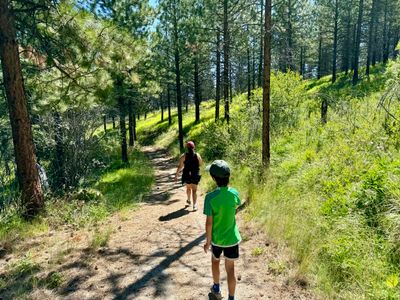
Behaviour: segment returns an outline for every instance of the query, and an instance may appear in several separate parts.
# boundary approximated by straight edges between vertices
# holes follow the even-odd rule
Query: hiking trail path
[[[177,160],[169,156],[165,150],[144,146],[143,150],[153,163],[155,169],[156,181],[152,191],[136,209],[123,213],[116,213],[104,223],[103,228],[109,226],[112,230],[108,245],[94,252],[88,250],[88,241],[94,230],[73,231],[67,228],[63,231],[36,238],[25,246],[33,254],[33,258],[43,264],[61,251],[65,256],[52,271],[62,273],[66,280],[59,288],[53,291],[43,288],[35,288],[28,297],[32,299],[156,299],[171,300],[214,299],[209,290],[212,283],[210,253],[205,254],[203,248],[205,239],[204,230],[205,217],[203,213],[203,204],[205,193],[200,189],[198,193],[199,210],[194,213],[192,207],[185,207],[186,199],[185,187],[174,182]],[[235,299],[316,299],[310,291],[293,280],[295,272],[288,267],[278,272],[271,272],[268,262],[286,261],[290,264],[284,249],[270,243],[258,227],[244,221],[243,211],[237,215],[240,232],[244,240],[240,246],[240,257],[236,264],[237,285]],[[221,261],[221,274],[223,299],[227,299],[227,284],[223,261]],[[265,250],[257,256],[252,253],[258,247]]]

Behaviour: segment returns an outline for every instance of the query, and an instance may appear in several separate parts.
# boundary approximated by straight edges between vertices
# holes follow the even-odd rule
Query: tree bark
[[[223,74],[224,94],[224,117],[228,124],[229,122],[229,116],[230,118],[229,111],[229,49],[230,43],[228,17],[228,0],[224,0],[224,12],[223,16],[224,20],[223,25],[223,34],[224,42],[223,46],[224,54],[224,67]]]
[[[178,8],[177,5],[179,5],[179,0],[175,0],[174,3],[175,5],[173,18],[174,36],[175,64],[176,86],[177,107],[178,113],[178,135],[179,143],[181,151],[184,149],[183,136],[182,113],[182,99],[181,90],[180,57],[179,45],[178,24],[178,19],[177,13]]]
[[[287,72],[287,69],[294,71],[295,67],[294,68],[293,57],[293,34],[292,15],[292,4],[291,0],[288,0],[288,25],[287,29],[288,47],[288,57],[287,66],[288,66],[286,70]]]
[[[327,123],[327,119],[328,103],[326,97],[323,97],[321,105],[321,120],[322,124],[326,125],[325,124]]]
[[[123,83],[121,78],[117,78],[115,82],[115,85],[118,103],[119,115],[120,134],[121,156],[122,162],[127,163],[129,162],[128,155],[127,147],[126,128],[126,124],[125,120],[126,114],[126,106],[123,95],[121,94],[122,90],[122,85]]]
[[[170,87],[168,83],[167,88],[167,96],[168,112],[168,122],[170,126],[172,124],[171,109],[171,102],[170,91]]]
[[[133,147],[134,145],[134,127],[133,129],[134,118],[132,108],[132,100],[129,100],[128,107],[128,121],[129,139],[129,146]]]
[[[116,128],[115,119],[114,113],[113,112],[112,119],[113,129],[115,129]]]
[[[359,9],[357,26],[356,41],[354,53],[354,70],[353,79],[352,81],[353,85],[356,85],[359,79],[359,75],[358,77],[359,71],[359,55],[360,51],[361,33],[362,22],[363,12],[364,1],[360,0],[359,3]]]
[[[270,86],[271,64],[271,33],[272,27],[271,12],[272,0],[266,0],[265,9],[265,16],[264,57],[264,70],[263,93],[263,128],[262,135],[263,139],[262,146],[262,163],[265,168],[269,168],[270,162]]]
[[[256,49],[255,45],[256,43],[254,42],[252,54],[252,89],[254,90],[256,86],[255,83],[256,85]]]
[[[383,25],[384,23],[383,34],[382,52],[382,62],[386,64],[388,60],[388,55],[386,55],[386,50],[387,46],[386,45],[388,42],[389,36],[387,23],[388,15],[388,0],[385,1],[384,16],[384,18]]]
[[[322,76],[322,36],[321,29],[320,27],[319,34],[319,38],[318,55],[318,60],[317,75],[317,79],[320,79]]]
[[[62,126],[62,122],[60,114],[56,111],[53,115],[55,130],[55,179],[54,181],[56,190],[61,190],[65,189],[66,184],[66,180],[64,163],[65,159],[64,154],[64,144],[63,139],[64,141]]]
[[[133,137],[134,141],[137,141],[136,126],[136,117],[134,113],[133,116]]]
[[[351,46],[350,48],[351,36],[351,11],[349,8],[348,13],[348,14],[346,18],[347,23],[346,26],[346,31],[344,47],[342,58],[342,70],[347,76],[350,65],[350,54]]]
[[[160,97],[159,102],[160,100],[161,115],[161,122],[164,121],[164,105],[163,100],[163,96],[161,93]]]
[[[220,69],[221,65],[221,61],[220,42],[220,33],[218,28],[217,37],[216,56],[216,97],[215,116],[215,120],[216,122],[219,118],[221,89],[221,71]]]
[[[300,51],[300,66],[299,71],[300,69],[300,75],[303,76],[304,76],[304,48],[305,47],[301,46]]]
[[[336,75],[337,69],[337,54],[338,34],[338,28],[339,8],[339,0],[335,0],[335,8],[334,27],[334,33],[333,52],[332,71],[332,82],[333,84],[336,80],[337,74]]]
[[[200,105],[201,101],[200,88],[199,73],[199,69],[197,53],[195,53],[194,62],[194,87],[195,107],[195,122],[198,123],[200,122]]]
[[[232,64],[230,64],[229,69],[229,99],[230,103],[232,102],[233,98],[233,88],[232,71]]]
[[[13,139],[15,158],[17,169],[18,182],[22,192],[22,200],[24,207],[23,216],[28,219],[33,217],[41,211],[44,205],[43,195],[37,168],[36,167],[36,157],[34,148],[31,124],[28,111],[18,50],[18,45],[16,39],[16,32],[14,20],[11,12],[8,6],[9,1],[5,0],[0,0],[0,56],[3,74],[3,82],[6,94]]]
[[[264,49],[263,51],[264,45],[264,1],[266,0],[260,0],[260,46],[258,72],[258,87],[261,87],[263,83],[263,61]]]
[[[379,9],[378,11],[379,6],[377,5],[376,18],[376,26],[374,26],[373,38],[373,42],[372,53],[371,62],[372,66],[375,66],[376,64],[378,52],[378,26],[378,19]]]
[[[354,23],[352,31],[352,44],[351,59],[350,57],[351,63],[351,69],[353,72],[355,68],[354,61],[354,49],[356,48],[357,32],[357,23]]]
[[[247,97],[249,102],[250,102],[251,94],[251,65],[250,48],[250,43],[248,40],[247,49]],[[247,34],[248,32],[248,27],[247,29]]]
[[[369,30],[368,47],[367,57],[366,68],[366,75],[369,76],[370,72],[370,64],[373,50],[374,46],[374,35],[373,35],[375,28],[376,5],[377,1],[375,0],[373,0],[370,15],[370,23]]]
[[[105,114],[103,117],[103,125],[104,131],[106,134],[107,130],[107,117]]]

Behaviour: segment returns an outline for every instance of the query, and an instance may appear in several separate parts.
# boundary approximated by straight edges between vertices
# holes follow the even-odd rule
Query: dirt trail
[[[204,217],[202,213],[204,195],[200,192],[199,211],[193,212],[191,208],[185,208],[186,195],[183,187],[174,184],[173,179],[177,163],[163,151],[148,147],[143,149],[151,159],[156,169],[156,183],[150,196],[141,204],[139,209],[123,214],[116,214],[108,224],[114,229],[107,246],[93,253],[87,249],[87,241],[91,233],[67,234],[47,238],[54,239],[66,249],[66,259],[57,267],[56,272],[62,272],[67,279],[65,283],[55,291],[36,289],[31,294],[31,298],[38,299],[177,299],[214,299],[208,292],[212,281],[210,269],[210,254],[205,254],[202,247],[204,242]],[[291,271],[286,267],[267,268],[267,262],[274,262],[278,267],[282,259],[280,250],[266,243],[264,236],[251,226],[244,225],[239,214],[239,225],[245,241],[241,243],[241,257],[237,264],[238,280],[236,299],[313,299],[310,292],[291,281]],[[222,275],[223,298],[227,300],[227,289],[226,278]],[[256,247],[266,250],[256,257],[253,252]],[[47,252],[51,255],[52,251],[50,247]]]

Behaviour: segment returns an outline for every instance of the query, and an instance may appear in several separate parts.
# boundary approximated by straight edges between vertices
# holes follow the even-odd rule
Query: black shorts
[[[181,180],[182,182],[182,184],[193,184],[198,185],[200,181],[201,177],[201,175],[183,175]]]
[[[231,260],[235,260],[239,258],[239,245],[237,245],[229,247],[221,247],[213,245],[212,246],[212,253],[215,259],[219,260],[222,253],[223,252],[225,258]]]

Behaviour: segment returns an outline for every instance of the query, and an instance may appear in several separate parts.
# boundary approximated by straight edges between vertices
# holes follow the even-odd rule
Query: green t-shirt
[[[212,234],[212,245],[223,247],[228,247],[236,245],[240,243],[241,237],[236,222],[235,213],[236,215],[236,208],[241,204],[238,192],[235,188],[221,187],[212,192],[208,193],[205,198],[204,211],[205,215],[213,217]]]

